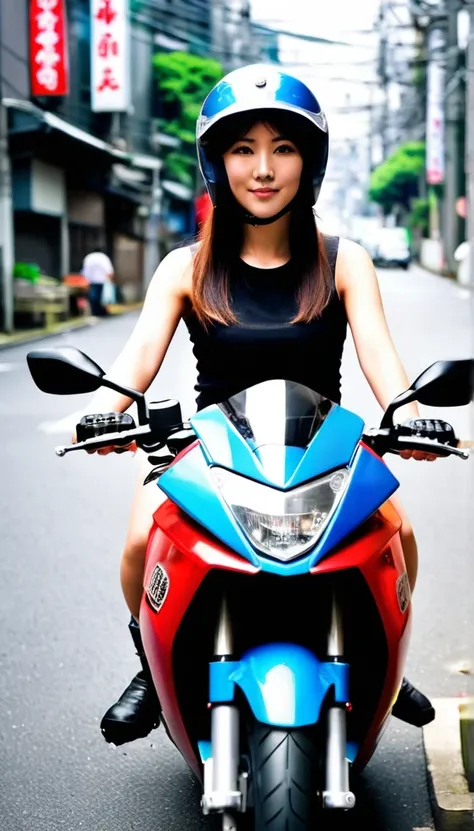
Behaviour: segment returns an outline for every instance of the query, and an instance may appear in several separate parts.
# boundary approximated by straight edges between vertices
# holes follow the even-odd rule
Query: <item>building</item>
[[[130,74],[130,107],[123,111],[93,111],[91,107],[91,8],[89,0],[63,0],[66,23],[64,42],[67,88],[62,95],[44,95],[32,86],[35,78],[31,70],[34,44],[29,37],[29,0],[17,0],[15,4],[2,4],[2,100],[7,122],[13,220],[14,262],[35,262],[46,275],[57,278],[79,271],[84,255],[98,247],[106,249],[114,262],[117,282],[125,299],[136,299],[142,296],[144,283],[158,260],[157,241],[149,233],[149,219],[161,163],[151,144],[153,109],[152,56],[154,47],[152,33],[138,21],[132,21],[129,33],[130,60],[135,70]],[[39,19],[45,28],[40,31],[42,70],[47,64],[50,32],[48,17]],[[49,14],[52,4],[38,0],[38,13]],[[95,9],[107,8],[107,0],[96,0]]]
[[[14,263],[38,263],[43,273],[56,279],[79,271],[84,255],[98,247],[105,248],[115,266],[117,282],[126,301],[140,298],[159,260],[159,238],[175,240],[193,231],[193,190],[162,175],[162,145],[174,138],[160,134],[157,124],[162,108],[152,60],[156,51],[185,51],[218,59],[226,70],[261,58],[263,42],[275,52],[277,42],[252,31],[249,0],[154,0],[150,3],[132,3],[128,0],[18,0],[14,3],[0,3],[1,73],[0,139],[6,150],[0,163],[0,244],[4,269],[4,296],[8,294]]]
[[[259,61],[259,43],[251,22],[251,7],[250,0],[211,0],[212,49],[213,53],[220,62],[227,73],[240,66]]]

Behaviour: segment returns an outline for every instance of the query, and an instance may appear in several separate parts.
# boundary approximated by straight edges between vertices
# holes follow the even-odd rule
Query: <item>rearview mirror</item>
[[[452,361],[438,361],[434,363],[419,375],[408,390],[398,396],[388,407],[381,422],[381,428],[393,426],[393,414],[400,407],[408,403],[415,401],[425,405],[437,407],[464,406],[470,403],[474,395],[474,359],[463,359]]]
[[[143,393],[118,384],[107,377],[101,367],[97,364],[83,352],[73,347],[60,347],[56,348],[35,350],[27,354],[27,361],[30,372],[35,383],[42,392],[59,395],[73,395],[93,392],[103,386],[118,392],[136,402],[139,425],[147,424],[149,420],[147,404]]]
[[[420,403],[431,406],[463,406],[469,404],[472,399],[474,390],[474,360],[468,359],[455,361],[439,361],[433,364],[420,375],[413,383],[411,388],[417,392],[417,399]]]
[[[96,391],[101,385],[104,372],[94,361],[81,351],[73,347],[62,347],[53,349],[38,349],[27,354],[27,361],[30,373],[36,385],[42,392],[59,395],[70,395],[88,393]]]

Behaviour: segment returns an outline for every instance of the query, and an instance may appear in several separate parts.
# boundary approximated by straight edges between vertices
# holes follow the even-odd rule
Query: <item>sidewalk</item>
[[[428,770],[429,788],[432,804],[436,831],[473,831],[474,822],[474,699],[467,697],[448,699],[431,699],[436,711],[435,721],[423,728],[423,740]]]
[[[86,317],[74,318],[60,322],[49,328],[43,327],[25,330],[20,330],[10,334],[0,333],[0,350],[15,346],[37,341],[64,333],[96,325],[97,323],[109,318],[99,318],[92,316],[84,316]],[[134,303],[116,305],[110,308],[110,317],[121,315],[140,310],[142,306],[142,301]]]

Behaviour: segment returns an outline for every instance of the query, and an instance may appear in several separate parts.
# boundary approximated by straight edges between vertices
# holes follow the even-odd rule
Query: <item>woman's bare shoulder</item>
[[[348,238],[340,237],[339,241],[338,258],[344,263],[355,258],[359,263],[363,260],[371,259],[366,249],[360,244]]]
[[[358,243],[350,239],[344,238],[340,238],[336,266],[336,286],[339,294],[349,288],[353,283],[362,287],[368,279],[372,280],[375,276],[375,272],[372,260],[366,249]]]
[[[165,283],[175,292],[189,296],[191,291],[192,281],[193,262],[196,246],[194,245],[189,245],[174,249],[167,254],[161,261],[152,279],[153,282]]]

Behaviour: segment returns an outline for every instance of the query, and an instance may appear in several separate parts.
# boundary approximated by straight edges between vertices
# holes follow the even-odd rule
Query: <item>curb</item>
[[[459,705],[460,717],[460,725],[462,753],[464,768],[467,778],[469,790],[474,793],[474,698],[469,698]]]
[[[474,831],[474,793],[470,791],[464,765],[460,719],[462,707],[467,704],[467,699],[453,698],[433,699],[432,703],[436,711],[435,721],[423,728],[423,740],[427,763],[430,795],[435,823],[437,831]],[[465,751],[464,758],[468,758]]]
[[[141,303],[126,308],[114,311],[109,317],[101,318],[90,316],[67,321],[58,324],[49,330],[43,328],[20,332],[9,335],[2,335],[0,332],[0,351],[6,349],[15,347],[53,337],[73,331],[79,331],[86,328],[91,328],[101,322],[112,320],[117,317],[120,317],[140,309],[142,304]]]

